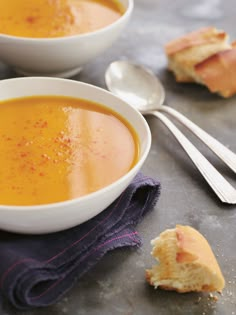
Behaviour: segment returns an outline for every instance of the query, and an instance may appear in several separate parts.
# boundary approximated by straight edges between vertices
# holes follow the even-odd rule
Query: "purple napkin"
[[[17,309],[26,309],[47,306],[54,303],[59,299],[71,288],[73,284],[103,257],[105,253],[116,248],[127,246],[141,246],[141,240],[138,234],[135,230],[135,226],[140,222],[145,214],[153,208],[160,194],[160,183],[156,180],[139,173],[129,186],[115,202],[104,211],[92,219],[80,225],[65,231],[43,235],[34,235],[34,236],[14,234],[0,231],[0,294],[11,302]]]

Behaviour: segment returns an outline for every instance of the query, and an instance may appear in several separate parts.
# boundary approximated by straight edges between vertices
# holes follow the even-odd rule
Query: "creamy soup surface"
[[[61,37],[68,36],[90,32],[100,29],[114,22],[122,16],[125,10],[123,6],[116,0],[0,0],[0,33],[10,35],[22,37],[42,38]]]
[[[0,204],[9,205],[38,205],[68,200],[91,193],[112,183],[130,170],[138,160],[139,146],[137,136],[131,126],[120,116],[101,105],[85,100],[66,97],[48,96],[35,96],[24,98],[14,99],[0,102]]]

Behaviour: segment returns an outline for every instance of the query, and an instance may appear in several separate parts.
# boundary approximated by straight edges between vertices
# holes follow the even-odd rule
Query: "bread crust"
[[[233,49],[226,50],[218,53],[211,56],[205,60],[195,65],[195,69],[196,73],[200,78],[203,83],[208,87],[211,92],[216,92],[220,94],[226,98],[231,96],[236,93],[236,48],[231,48]]]
[[[170,56],[178,52],[192,47],[197,46],[203,45],[211,43],[217,43],[226,41],[228,39],[228,35],[223,31],[218,31],[215,27],[209,26],[211,27],[205,27],[187,34],[177,39],[171,41],[165,45],[165,51],[168,56]]]

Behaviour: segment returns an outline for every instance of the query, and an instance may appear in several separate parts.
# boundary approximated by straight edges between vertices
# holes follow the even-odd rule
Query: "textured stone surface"
[[[153,314],[164,315],[205,315],[232,315],[236,314],[236,231],[235,227],[236,217],[236,206],[224,206],[214,194],[173,137],[161,123],[154,118],[148,118],[153,137],[151,152],[143,168],[144,173],[160,178],[162,185],[161,197],[155,209],[137,228],[145,242],[140,250],[121,249],[109,254],[87,275],[77,283],[71,291],[57,304],[49,308],[27,312],[18,312],[5,304],[0,311],[1,315],[23,314],[34,315],[49,314],[88,315],[92,314],[101,315],[133,315]],[[163,45],[169,40],[189,31],[203,26],[214,25],[227,31],[232,39],[236,39],[235,19],[234,0],[175,0],[135,0],[135,10],[129,26],[113,47],[95,61],[84,68],[81,74],[74,79],[105,87],[104,78],[105,69],[111,61],[122,58],[135,60],[151,68],[162,81],[166,89],[166,103],[180,111],[236,152],[236,97],[226,100],[211,94],[203,87],[192,84],[186,85],[176,83],[171,74],[166,71],[166,61],[163,51]],[[216,254],[226,280],[226,288],[216,303],[207,294],[180,294],[153,289],[145,283],[144,270],[152,265],[150,240],[165,229],[173,227],[176,223],[192,225],[205,235]],[[188,136],[222,173],[236,187],[235,176],[201,143],[186,131]],[[13,77],[14,73],[4,65],[0,65],[0,79]]]

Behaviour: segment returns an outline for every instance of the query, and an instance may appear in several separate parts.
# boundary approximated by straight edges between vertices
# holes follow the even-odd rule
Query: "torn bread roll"
[[[204,85],[212,92],[216,92],[225,97],[229,97],[236,93],[236,48],[235,43],[231,44],[229,42],[229,36],[224,32],[213,27],[207,27],[188,34],[170,42],[165,46],[165,50],[168,60],[168,69],[174,73],[177,82],[196,82]]]
[[[158,264],[153,266],[152,269],[146,270],[146,278],[148,282],[156,288],[161,288],[167,290],[174,290],[181,293],[194,291],[201,292],[212,292],[216,291],[221,292],[225,285],[225,281],[215,257],[206,239],[195,229],[189,226],[176,225],[176,229],[169,229],[161,233],[160,236],[155,239],[151,242],[153,246],[152,254],[154,258],[158,260]]]

